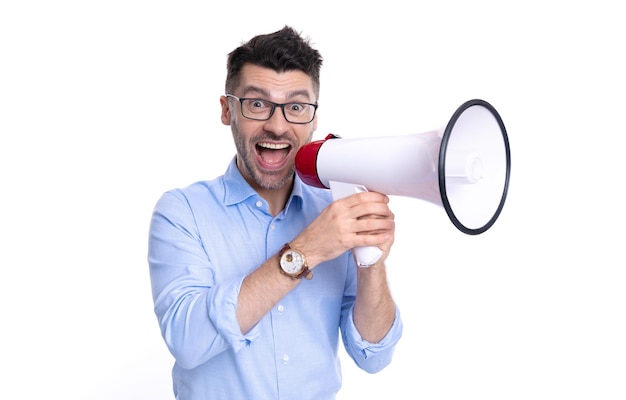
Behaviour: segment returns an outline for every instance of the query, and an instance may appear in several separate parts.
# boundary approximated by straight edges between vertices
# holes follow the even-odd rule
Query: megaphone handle
[[[353,250],[358,267],[369,267],[375,265],[382,255],[382,251],[378,247],[374,246],[363,246],[359,247],[355,247]]]
[[[359,267],[368,267],[372,266],[380,259],[382,252],[377,246],[360,246],[353,249],[356,262]],[[367,189],[362,185],[341,182],[331,181],[329,183],[334,200],[337,200],[353,194],[367,191]]]

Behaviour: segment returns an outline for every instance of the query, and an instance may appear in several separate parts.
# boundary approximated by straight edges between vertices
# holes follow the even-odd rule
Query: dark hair
[[[277,72],[281,72],[297,70],[302,71],[312,78],[315,94],[319,97],[320,71],[323,60],[319,52],[311,46],[309,40],[301,37],[299,33],[289,26],[285,26],[284,28],[276,32],[269,34],[258,35],[229,53],[227,62],[226,93],[231,93],[239,85],[241,77],[241,70],[245,64],[252,64],[271,69]]]

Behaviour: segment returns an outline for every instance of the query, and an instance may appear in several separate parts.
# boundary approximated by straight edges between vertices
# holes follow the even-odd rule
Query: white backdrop
[[[392,198],[398,237],[389,264],[391,285],[405,322],[405,333],[392,365],[375,376],[359,371],[344,357],[344,387],[338,398],[455,399],[626,399],[626,277],[624,255],[624,141],[625,77],[623,12],[616,1],[439,2],[365,1],[342,7],[339,2],[61,1],[9,1],[0,4],[0,154],[1,204],[0,284],[2,381],[0,399],[172,399],[169,373],[172,361],[161,339],[152,307],[146,258],[147,234],[152,207],[163,191],[221,174],[234,153],[229,128],[220,123],[218,97],[223,93],[226,53],[253,35],[275,31],[288,24],[308,35],[324,57],[317,139],[332,131],[347,138],[420,133],[443,125],[463,101],[481,97],[494,105],[505,121],[512,149],[512,172],[508,200],[498,222],[484,235],[468,236],[457,231],[440,208],[416,199]]]

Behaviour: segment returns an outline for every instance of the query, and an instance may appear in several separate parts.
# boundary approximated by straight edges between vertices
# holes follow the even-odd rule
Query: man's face
[[[222,96],[221,100],[222,110],[221,120],[226,125],[230,125],[237,150],[237,165],[246,180],[256,189],[278,189],[291,182],[295,169],[295,156],[298,149],[311,140],[317,124],[317,116],[309,124],[293,124],[286,120],[281,109],[277,106],[270,119],[263,121],[252,120],[242,116],[240,101]],[[241,98],[251,98],[267,100],[276,103],[300,102],[309,103],[317,103],[311,78],[302,71],[291,71],[278,73],[270,69],[248,64],[243,67],[241,84],[231,94]]]

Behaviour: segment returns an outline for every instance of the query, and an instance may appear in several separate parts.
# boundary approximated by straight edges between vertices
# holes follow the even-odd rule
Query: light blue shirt
[[[233,160],[224,175],[212,181],[200,181],[185,188],[168,191],[157,202],[151,222],[148,257],[155,310],[164,340],[175,359],[172,375],[176,400],[227,399],[231,400],[296,399],[333,399],[342,384],[338,348],[340,331],[347,352],[360,368],[371,373],[379,371],[390,363],[395,346],[402,333],[402,324],[397,308],[394,325],[385,338],[374,345],[361,338],[353,323],[352,313],[356,291],[356,267],[350,252],[317,266],[312,280],[304,280],[286,296],[246,334],[242,334],[236,318],[238,296],[243,278],[277,253],[283,245],[298,235],[331,201],[330,191],[306,186],[297,177],[292,194],[284,210],[274,218],[270,213],[266,202],[244,180]]]

